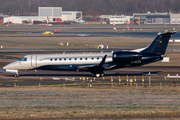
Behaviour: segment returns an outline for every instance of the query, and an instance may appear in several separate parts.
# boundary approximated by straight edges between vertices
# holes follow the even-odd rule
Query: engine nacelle
[[[119,63],[125,63],[138,60],[142,59],[142,55],[140,53],[132,52],[114,52],[113,57],[113,61]]]

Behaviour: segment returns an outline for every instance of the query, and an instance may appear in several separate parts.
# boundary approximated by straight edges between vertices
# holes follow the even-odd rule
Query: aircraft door
[[[37,55],[32,55],[31,58],[31,66],[32,68],[37,67]]]

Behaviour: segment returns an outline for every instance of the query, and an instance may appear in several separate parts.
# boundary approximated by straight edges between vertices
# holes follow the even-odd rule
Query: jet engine
[[[123,52],[119,51],[121,52],[114,52],[113,55],[113,61],[119,63],[125,63],[133,61],[139,60],[143,57],[142,56],[140,53],[132,52]]]

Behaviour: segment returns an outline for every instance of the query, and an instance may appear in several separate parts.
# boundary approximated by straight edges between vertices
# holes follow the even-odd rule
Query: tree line
[[[8,14],[11,13],[17,15],[27,15],[27,13],[32,13],[30,12],[38,13],[38,7],[62,7],[63,11],[82,11],[84,15],[85,14],[89,12],[88,11],[92,10],[97,12],[100,14],[112,15],[116,14],[119,15],[123,14],[128,15],[133,15],[133,13],[145,13],[149,11],[150,12],[166,12],[179,13],[180,11],[180,0],[0,0],[1,5],[0,6],[0,13]]]

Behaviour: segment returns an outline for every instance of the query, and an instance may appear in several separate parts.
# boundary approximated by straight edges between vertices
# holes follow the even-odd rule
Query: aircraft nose
[[[7,65],[2,68],[6,70],[7,69],[13,69],[17,67],[18,66],[14,66],[17,64],[13,63],[11,63]]]
[[[6,70],[11,70],[18,69],[19,65],[18,62],[15,61],[15,62],[8,64],[7,65],[2,68]]]
[[[10,65],[7,65],[2,68],[4,69],[8,69],[8,66]]]

